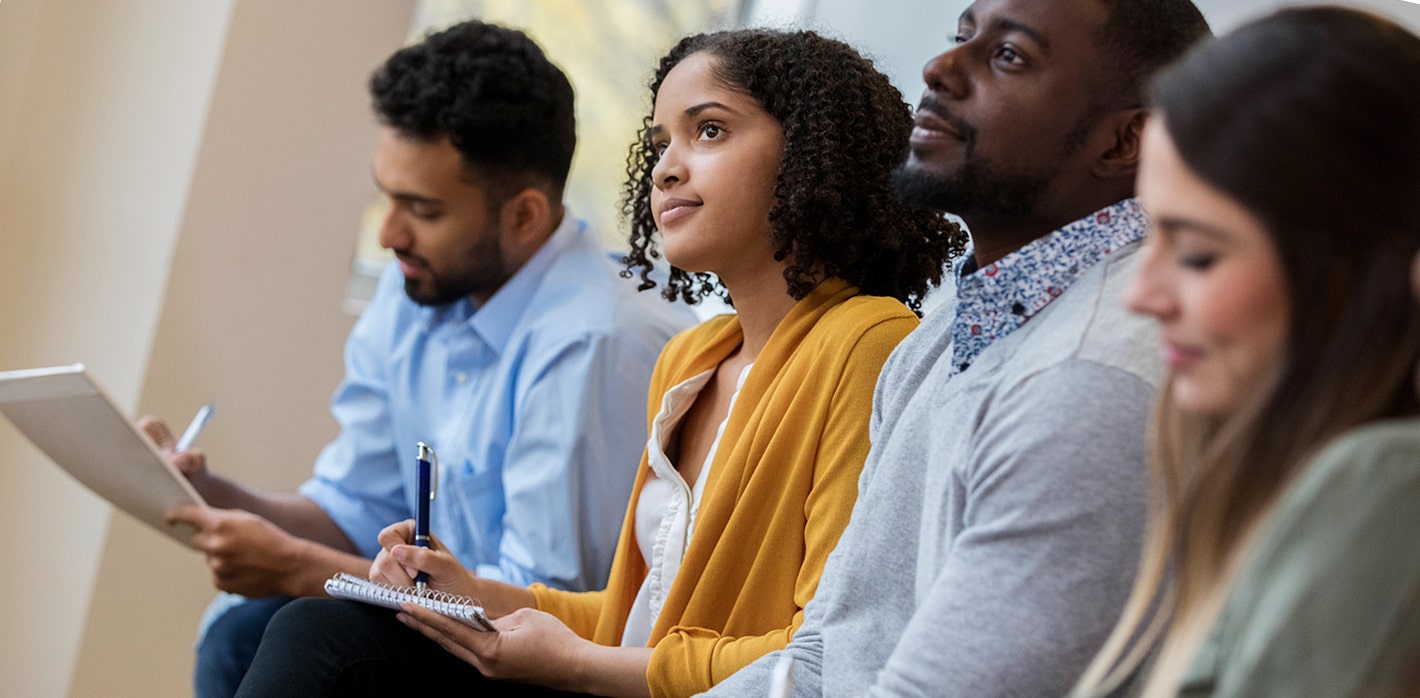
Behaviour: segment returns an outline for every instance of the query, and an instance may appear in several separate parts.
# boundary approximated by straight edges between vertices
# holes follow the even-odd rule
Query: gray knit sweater
[[[1145,425],[1162,371],[1153,322],[1130,315],[1123,306],[1123,290],[1139,261],[1134,243],[1110,251],[1020,328],[987,346],[964,372],[951,376],[951,340],[956,311],[952,300],[932,314],[899,347],[880,375],[875,401],[871,451],[860,480],[860,496],[850,522],[826,568],[803,625],[787,650],[795,659],[795,696],[1058,696],[1065,695],[1114,624],[1130,588],[1142,542],[1145,513]],[[711,696],[766,696],[772,670],[782,652],[765,657],[718,685]]]

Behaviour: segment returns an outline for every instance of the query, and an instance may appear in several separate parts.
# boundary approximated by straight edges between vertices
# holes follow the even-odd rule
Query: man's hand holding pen
[[[210,500],[209,490],[210,473],[207,468],[205,452],[199,448],[192,448],[191,443],[183,444],[187,448],[180,448],[178,439],[164,420],[151,416],[144,416],[138,420],[138,426],[148,435],[176,468],[189,480],[201,496]]]

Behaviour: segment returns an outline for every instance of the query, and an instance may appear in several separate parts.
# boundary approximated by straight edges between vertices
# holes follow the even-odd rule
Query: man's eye
[[[997,52],[997,58],[1012,65],[1022,65],[1025,59],[1014,49],[1008,46],[1003,46]]]

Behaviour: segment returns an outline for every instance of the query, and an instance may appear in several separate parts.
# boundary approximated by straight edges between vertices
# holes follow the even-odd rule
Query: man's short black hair
[[[576,142],[573,89],[563,72],[549,61],[540,47],[522,32],[477,21],[467,21],[427,36],[423,41],[395,52],[370,78],[369,89],[378,121],[408,137],[435,141],[447,136],[475,175],[491,186],[492,198],[499,201],[528,186],[539,186],[560,201]]]
[[[1142,105],[1148,83],[1155,73],[1178,59],[1202,39],[1212,36],[1206,19],[1191,0],[1102,0],[1109,9],[1109,17],[1101,33],[1101,45],[1104,49],[1105,78],[1110,84],[1104,90],[1120,101],[1118,106],[1133,107]]]

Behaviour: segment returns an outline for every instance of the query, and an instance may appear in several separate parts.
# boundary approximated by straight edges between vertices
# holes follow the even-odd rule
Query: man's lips
[[[660,209],[660,222],[664,226],[685,217],[696,211],[702,204],[698,202],[686,199],[672,198],[662,202]]]
[[[915,116],[912,136],[913,140],[924,139],[930,139],[951,138],[962,141],[966,141],[964,130],[950,120],[936,113],[919,108]]]
[[[406,277],[411,276],[428,267],[427,263],[423,260],[415,256],[405,253],[396,252],[396,257],[399,263],[401,272]]]

